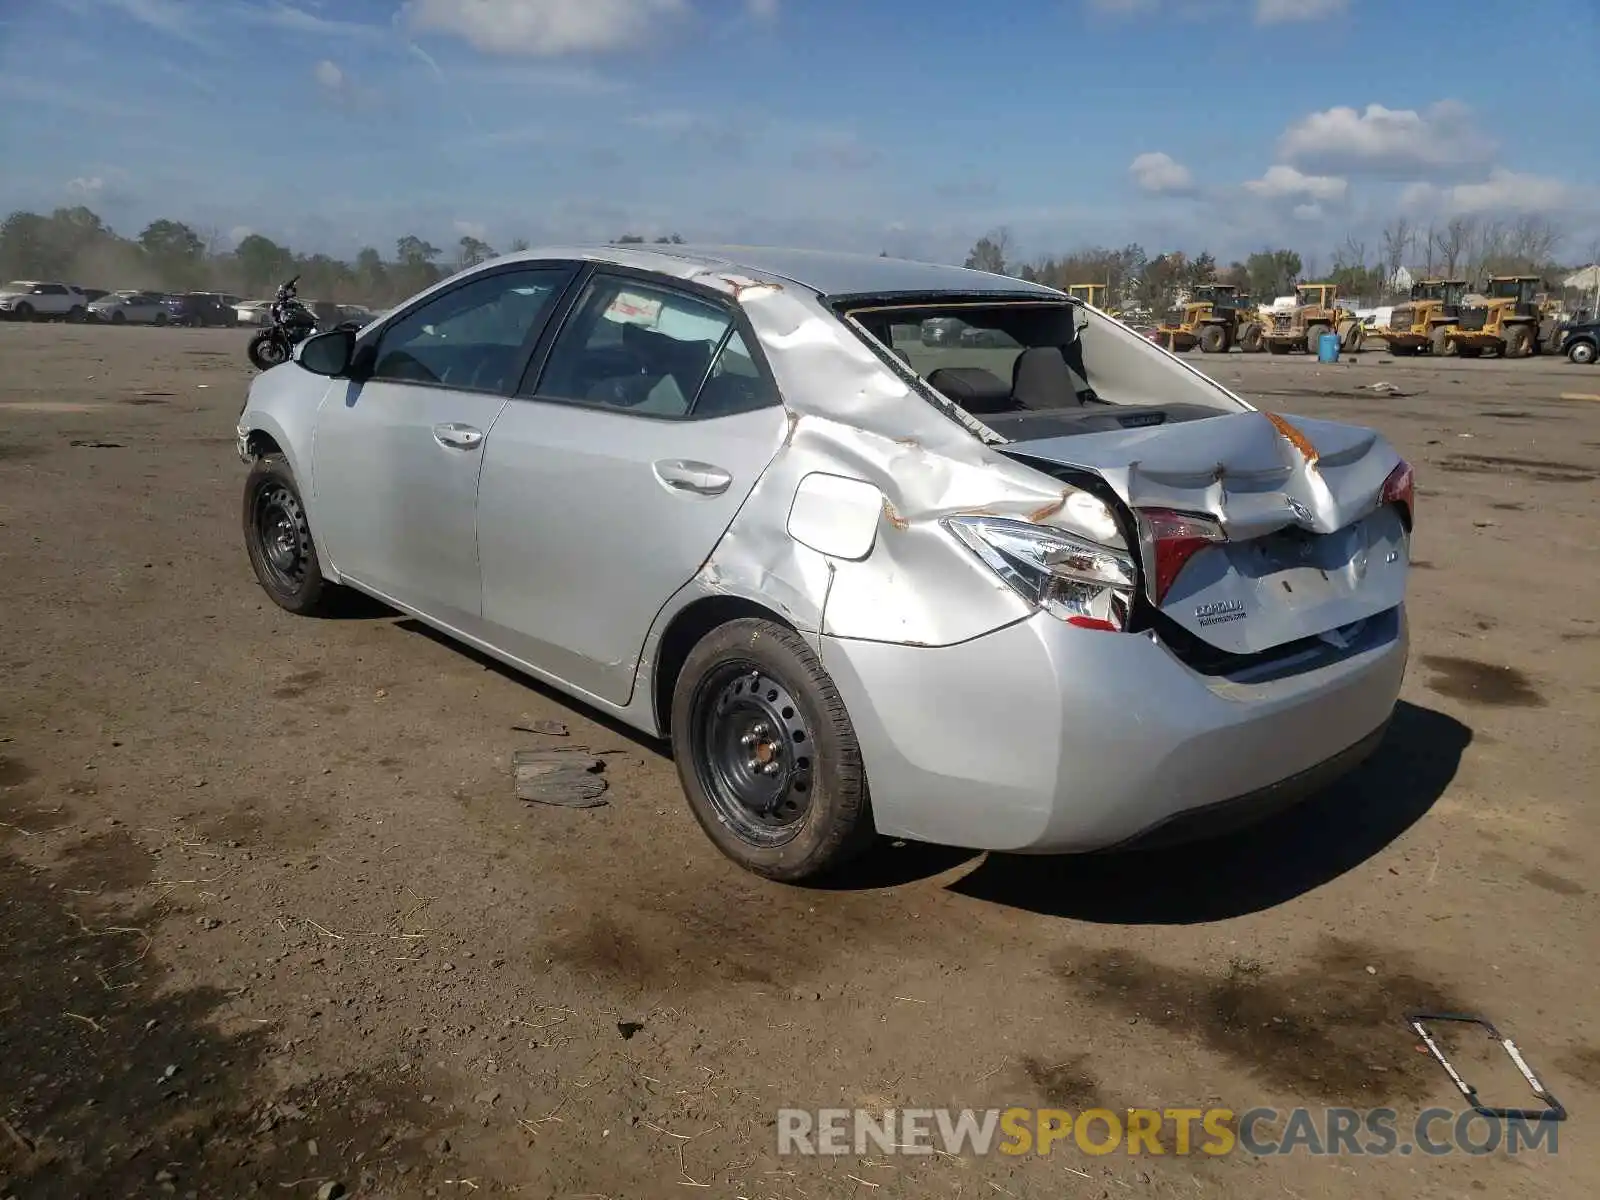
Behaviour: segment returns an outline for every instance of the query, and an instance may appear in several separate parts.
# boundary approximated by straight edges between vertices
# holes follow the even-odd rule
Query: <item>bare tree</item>
[[[1506,239],[1506,228],[1503,221],[1495,219],[1483,222],[1477,227],[1476,236],[1469,252],[1472,274],[1484,276],[1503,273]]]
[[[1449,220],[1442,231],[1436,231],[1433,235],[1433,245],[1442,260],[1443,271],[1447,277],[1456,278],[1460,270],[1465,269],[1476,231],[1476,218],[1459,216]]]
[[[1547,219],[1533,214],[1516,219],[1508,230],[1504,249],[1510,269],[1517,272],[1541,273],[1550,265],[1562,240],[1561,232]]]
[[[1406,260],[1415,247],[1417,232],[1410,219],[1399,215],[1383,232],[1384,255],[1383,264],[1386,272],[1385,289],[1392,288],[1394,278],[1402,267],[1406,265]]]
[[[1425,245],[1426,261],[1424,269],[1427,276],[1431,278],[1435,276],[1435,255],[1437,251],[1437,233],[1435,225],[1431,220],[1425,235]]]

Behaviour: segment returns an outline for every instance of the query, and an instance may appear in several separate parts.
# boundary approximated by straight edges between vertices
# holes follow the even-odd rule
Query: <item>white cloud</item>
[[[1295,22],[1306,22],[1327,19],[1344,14],[1348,9],[1348,0],[1255,0],[1255,20],[1262,25]]]
[[[1443,187],[1427,183],[1413,183],[1402,191],[1400,199],[1402,207],[1462,215],[1487,214],[1547,214],[1560,212],[1582,206],[1584,202],[1581,190],[1568,183],[1553,178],[1515,172],[1504,168],[1494,168],[1486,179]]]
[[[403,19],[412,30],[460,37],[482,52],[518,56],[553,56],[621,50],[645,42],[665,22],[688,13],[687,0],[408,0],[402,10]]]
[[[479,241],[486,241],[489,232],[485,223],[458,219],[453,222],[453,229],[458,235],[475,239]]]
[[[1320,203],[1303,203],[1295,206],[1292,210],[1292,215],[1298,220],[1310,222],[1321,220],[1326,212]]]
[[[1129,165],[1128,171],[1140,189],[1153,194],[1180,194],[1192,191],[1194,185],[1193,176],[1189,169],[1164,152],[1148,152],[1139,154]]]
[[[255,230],[247,225],[236,225],[229,230],[228,238],[236,248],[244,240],[254,234]]]
[[[1209,20],[1219,16],[1226,21],[1234,14],[1218,9],[1226,7],[1217,0],[1084,0],[1089,11],[1115,17],[1127,17],[1164,11],[1173,16],[1187,20]],[[1256,24],[1263,25],[1317,21],[1339,16],[1349,11],[1349,0],[1233,0],[1238,7],[1249,9]]]
[[[325,59],[316,63],[313,72],[313,76],[318,85],[329,92],[338,93],[342,91],[346,84],[346,77],[340,67],[330,60]]]
[[[1337,202],[1344,198],[1348,190],[1348,182],[1343,178],[1306,174],[1290,166],[1279,164],[1270,167],[1260,179],[1247,181],[1242,186],[1248,191],[1267,200],[1300,199],[1315,202]]]
[[[81,176],[69,180],[66,185],[67,191],[74,195],[88,199],[96,196],[104,190],[105,180],[99,176]]]
[[[774,20],[778,16],[779,8],[779,0],[746,0],[747,11],[752,19],[765,22]]]
[[[1290,126],[1278,141],[1282,160],[1312,169],[1399,179],[1417,179],[1456,172],[1491,162],[1496,148],[1494,142],[1478,129],[1468,108],[1454,101],[1442,101],[1423,111],[1390,109],[1380,104],[1370,104],[1362,111],[1342,106],[1309,114]]]

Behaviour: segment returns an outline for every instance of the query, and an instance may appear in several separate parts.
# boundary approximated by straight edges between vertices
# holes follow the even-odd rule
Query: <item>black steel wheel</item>
[[[302,500],[285,458],[280,454],[268,454],[255,462],[247,479],[243,499],[243,533],[252,567],[261,586],[280,607],[295,613],[310,613],[322,606],[327,590]]]
[[[811,647],[795,631],[772,621],[750,618],[729,622],[706,635],[690,653],[675,683],[671,716],[671,735],[679,776],[694,815],[718,849],[745,868],[769,878],[797,882],[828,874],[870,845],[875,835],[860,750],[841,697]]]
[[[752,661],[727,660],[702,680],[696,691],[691,718],[695,745],[694,766],[719,818],[743,839],[759,846],[776,846],[794,837],[810,807],[810,783],[815,741],[804,714],[783,683]]]
[[[290,348],[286,338],[274,330],[266,330],[255,335],[248,345],[247,354],[252,364],[262,371],[266,371],[287,361],[290,356]]]

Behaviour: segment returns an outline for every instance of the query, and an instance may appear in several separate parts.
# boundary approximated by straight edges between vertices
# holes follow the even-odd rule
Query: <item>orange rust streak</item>
[[[1029,522],[1038,523],[1060,512],[1067,502],[1070,492],[1063,492],[1062,496],[1057,500],[1041,507],[1029,513]]]
[[[1308,465],[1314,465],[1318,460],[1319,456],[1315,447],[1303,433],[1279,415],[1268,412],[1264,414],[1284,438],[1290,442],[1301,455]]]

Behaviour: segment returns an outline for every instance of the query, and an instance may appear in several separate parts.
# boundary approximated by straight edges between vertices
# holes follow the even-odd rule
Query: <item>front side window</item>
[[[737,355],[718,351],[733,322],[730,312],[715,303],[634,280],[601,275],[592,279],[554,346],[538,387],[539,395],[663,417],[685,417],[713,369],[713,359],[728,372],[737,369]]]
[[[523,367],[527,348],[536,340],[569,274],[565,268],[553,267],[499,272],[479,277],[432,300],[394,322],[381,333],[371,377],[392,382],[438,384],[469,390],[505,391],[513,388]]]

